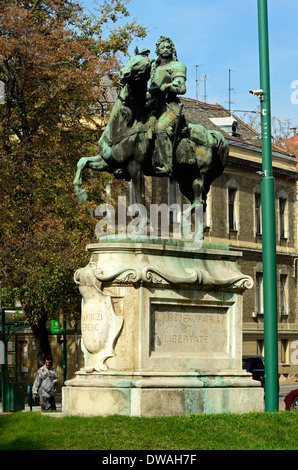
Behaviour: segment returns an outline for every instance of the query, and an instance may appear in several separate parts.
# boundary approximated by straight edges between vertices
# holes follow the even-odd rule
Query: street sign
[[[3,309],[4,311],[5,319],[4,324],[7,325],[16,325],[23,324],[25,321],[25,315],[22,309],[23,308],[15,307],[10,307]]]
[[[59,334],[60,332],[60,325],[59,320],[51,320],[51,333],[54,334]]]

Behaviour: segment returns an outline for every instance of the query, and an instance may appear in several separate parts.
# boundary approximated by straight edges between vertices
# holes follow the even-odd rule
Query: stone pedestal
[[[226,245],[217,246],[204,244],[199,251],[192,250],[192,245],[180,241],[164,243],[145,239],[136,244],[128,240],[114,240],[87,246],[91,256],[89,264],[76,272],[75,279],[79,286],[83,299],[81,323],[85,368],[76,373],[75,378],[67,381],[62,391],[63,412],[88,416],[120,414],[131,416],[152,416],[231,412],[242,413],[263,411],[263,390],[258,382],[252,380],[251,375],[242,369],[242,296],[244,290],[253,287],[252,279],[238,271],[237,260],[242,254],[230,251]]]

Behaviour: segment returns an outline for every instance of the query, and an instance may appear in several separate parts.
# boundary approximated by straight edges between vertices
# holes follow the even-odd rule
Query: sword
[[[173,157],[174,155],[176,150],[178,138],[179,136],[181,119],[183,107],[183,105],[180,101],[179,106],[179,113],[177,117],[177,121],[176,123],[174,139],[173,144]]]

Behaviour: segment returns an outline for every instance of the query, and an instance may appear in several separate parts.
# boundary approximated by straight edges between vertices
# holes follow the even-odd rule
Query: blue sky
[[[197,69],[197,78],[201,79],[206,75],[207,102],[220,104],[228,109],[229,91],[229,69],[231,69],[231,107],[238,116],[244,115],[236,110],[254,111],[259,103],[257,98],[249,94],[249,90],[260,88],[259,69],[257,0],[130,0],[128,7],[132,17],[136,17],[141,24],[150,29],[146,39],[134,41],[131,47],[131,54],[137,44],[140,48],[147,47],[151,50],[150,58],[155,56],[155,45],[160,35],[167,35],[174,41],[179,59],[187,65],[187,91],[185,96],[195,99],[198,92],[198,99],[203,100],[204,82],[200,81],[196,84],[196,65],[203,65]],[[298,0],[268,0],[271,97],[271,114],[282,121],[289,120],[291,125],[298,127]],[[94,5],[93,0],[81,0],[90,10]]]

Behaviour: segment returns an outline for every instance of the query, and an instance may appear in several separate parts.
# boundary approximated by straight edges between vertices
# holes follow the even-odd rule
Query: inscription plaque
[[[173,304],[151,303],[151,321],[150,336],[151,352],[160,353],[170,352],[173,353],[183,353],[187,352],[192,353],[226,353],[227,345],[227,308],[223,307],[181,304]]]

